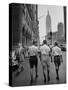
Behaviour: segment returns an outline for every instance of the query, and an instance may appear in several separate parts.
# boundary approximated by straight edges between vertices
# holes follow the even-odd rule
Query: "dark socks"
[[[44,79],[44,83],[46,83],[46,76],[44,72],[43,71]]]
[[[49,70],[47,71],[48,75],[48,81],[50,81]]]
[[[56,68],[56,72],[57,76],[56,79],[59,80],[58,68],[57,70]]]
[[[38,77],[37,70],[38,69],[35,70],[36,74],[36,79]]]

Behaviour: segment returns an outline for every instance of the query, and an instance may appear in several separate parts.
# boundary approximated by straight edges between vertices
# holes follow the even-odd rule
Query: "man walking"
[[[62,56],[62,52],[60,47],[59,47],[57,42],[55,42],[54,47],[52,49],[52,54],[54,57],[54,61],[56,73],[57,76],[56,79],[59,80],[59,67],[61,64],[61,62],[63,62]]]
[[[29,48],[28,52],[29,56],[29,60],[30,68],[31,82],[30,81],[31,85],[33,81],[33,68],[35,65],[35,74],[36,72],[35,80],[38,76],[37,72],[38,60],[38,56],[37,58],[38,52],[38,47],[35,45],[37,45],[37,41],[33,41],[33,43]]]
[[[45,74],[46,70],[47,68],[47,77],[49,82],[50,78],[49,73],[50,61],[50,56],[49,58],[50,49],[48,45],[47,46],[47,41],[45,40],[44,39],[43,44],[40,48],[41,52],[41,61],[43,69],[44,81],[45,84],[46,82],[46,72]]]

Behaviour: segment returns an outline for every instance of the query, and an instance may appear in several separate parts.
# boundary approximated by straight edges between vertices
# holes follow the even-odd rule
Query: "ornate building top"
[[[49,34],[47,33],[51,32],[51,17],[48,9],[46,19],[46,33]]]

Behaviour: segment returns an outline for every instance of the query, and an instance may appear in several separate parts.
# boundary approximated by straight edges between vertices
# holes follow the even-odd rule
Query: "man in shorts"
[[[30,70],[31,80],[30,84],[31,83],[33,82],[33,68],[35,65],[35,74],[36,72],[35,80],[38,76],[37,72],[38,60],[38,56],[37,58],[38,53],[38,49],[36,45],[37,43],[38,42],[34,40],[32,45],[30,46],[28,51],[29,57]]]
[[[47,46],[47,41],[45,40],[44,39],[43,44],[40,48],[41,54],[41,61],[43,69],[44,81],[45,84],[46,82],[46,73],[44,72],[47,72],[47,77],[49,82],[50,78],[49,74],[50,62],[50,56],[49,58],[50,49],[48,45]]]
[[[63,62],[62,56],[62,52],[60,47],[59,47],[57,42],[55,42],[54,47],[52,49],[52,54],[54,57],[54,61],[56,73],[57,76],[56,79],[59,80],[59,72],[58,74],[59,70],[59,66],[61,65],[61,62]]]

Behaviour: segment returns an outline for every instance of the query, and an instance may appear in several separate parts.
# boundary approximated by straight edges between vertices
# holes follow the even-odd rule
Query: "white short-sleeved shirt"
[[[30,46],[28,51],[30,56],[34,56],[37,55],[38,49],[39,48],[33,45],[31,46]]]
[[[44,45],[40,47],[41,54],[44,55],[42,54],[49,55],[50,50],[49,46],[45,45]]]
[[[62,53],[61,48],[60,48],[57,46],[56,46],[52,48],[52,55],[56,56],[57,55],[62,55]]]

